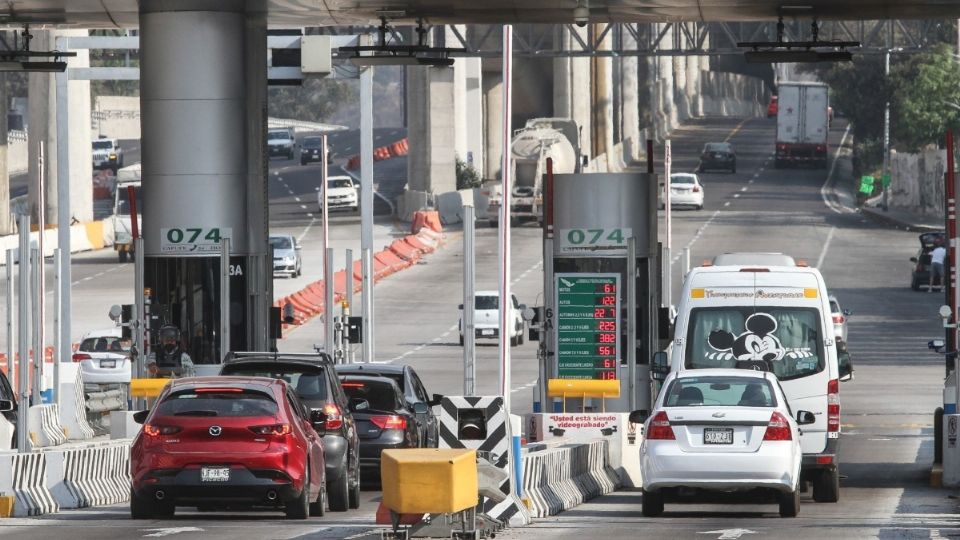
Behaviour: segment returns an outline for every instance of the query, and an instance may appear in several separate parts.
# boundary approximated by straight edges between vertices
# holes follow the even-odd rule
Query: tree
[[[339,108],[345,103],[356,101],[357,97],[355,86],[341,81],[324,79],[305,79],[300,87],[269,88],[268,105],[269,116],[279,118],[291,118],[304,121],[319,122],[325,122]]]
[[[891,130],[892,138],[898,148],[908,151],[915,151],[931,143],[940,143],[947,129],[957,130],[960,126],[960,66],[954,58],[950,47],[944,45],[931,52],[918,55],[898,64],[891,72],[894,94],[891,106]]]

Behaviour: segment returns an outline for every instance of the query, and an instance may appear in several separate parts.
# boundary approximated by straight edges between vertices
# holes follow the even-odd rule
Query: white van
[[[667,372],[711,368],[737,368],[770,371],[778,377],[793,411],[806,410],[814,413],[817,422],[804,426],[801,441],[803,455],[803,480],[812,482],[814,499],[820,502],[837,502],[839,495],[839,478],[837,458],[840,424],[839,382],[853,377],[848,355],[844,354],[844,373],[840,369],[827,290],[819,270],[803,266],[732,265],[695,267],[686,277],[675,323],[674,339],[667,354],[657,353],[651,370],[661,379]]]

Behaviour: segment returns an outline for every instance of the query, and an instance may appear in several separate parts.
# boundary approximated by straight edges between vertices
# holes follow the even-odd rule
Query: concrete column
[[[455,164],[456,141],[454,92],[455,84],[454,69],[449,67],[419,67],[407,69],[408,133],[410,148],[408,159],[408,190],[439,194],[456,190]]]
[[[627,150],[627,157],[635,162],[640,156],[639,148],[646,143],[640,140],[640,108],[638,90],[638,69],[639,61],[637,56],[624,56],[618,59],[620,63],[621,109],[622,138]],[[637,50],[637,43],[634,37],[628,32],[624,32],[622,36],[624,51]]]
[[[484,100],[484,164],[483,179],[499,179],[501,174],[502,144],[502,88],[502,73],[498,71],[484,71],[482,79],[482,84]]]
[[[483,130],[483,98],[481,58],[463,58],[458,60],[464,73],[465,85],[463,99],[464,104],[465,146],[466,154],[461,157],[466,161],[474,166],[480,172],[484,167],[485,152]],[[460,140],[458,135],[458,145]]]
[[[6,75],[0,72],[0,104],[5,104],[0,113],[0,236],[12,234],[16,231],[10,211],[10,185],[8,169],[8,141],[7,137],[8,131],[6,108],[8,101],[6,89]]]
[[[29,73],[28,78],[29,112],[28,145],[29,203],[34,224],[39,217],[37,205],[40,174],[38,163],[39,142],[44,142],[45,222],[50,225],[57,223],[57,169],[56,98],[54,74],[46,73]],[[72,219],[84,222],[93,220],[92,192],[90,81],[71,81],[69,106],[70,140],[70,207]],[[59,36],[88,36],[87,30],[36,31],[32,46],[37,49],[52,50],[56,48],[55,40]],[[78,56],[67,59],[68,67],[89,67],[89,51],[84,49],[75,51]]]
[[[613,125],[613,96],[612,57],[594,57],[592,61],[593,80],[591,96],[593,125],[593,152],[594,156],[606,155],[606,161],[605,165],[608,172],[615,164],[619,162],[619,156],[614,156]],[[612,36],[609,32],[597,48],[601,50],[609,50],[612,43]],[[595,35],[600,35],[606,28],[606,24],[599,24],[594,27]]]
[[[701,83],[701,62],[700,57],[694,56],[688,56],[686,59],[686,69],[687,93],[690,109],[690,115],[696,117],[703,116],[703,102],[700,81]]]
[[[688,89],[688,82],[686,70],[686,58],[682,56],[674,56],[672,64],[674,73],[676,90],[676,100],[678,119],[682,121],[690,117],[690,107]],[[686,23],[676,23],[680,25]]]
[[[216,361],[219,349],[219,308],[217,283],[203,279],[212,260],[211,254],[172,252],[168,229],[198,228],[205,231],[215,228],[231,236],[231,277],[231,348],[263,351],[266,346],[267,308],[272,301],[270,278],[272,261],[266,260],[268,219],[266,195],[267,164],[263,154],[266,125],[266,23],[260,14],[245,14],[243,4],[207,2],[203,10],[194,0],[145,0],[140,3],[143,196],[143,229],[145,256],[145,285],[155,290],[154,304],[169,304],[178,308],[170,317],[190,342],[188,351],[206,361]]]

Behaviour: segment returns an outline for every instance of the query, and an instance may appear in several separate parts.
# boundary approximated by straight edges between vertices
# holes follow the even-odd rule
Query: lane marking
[[[746,534],[756,534],[758,532],[747,529],[738,528],[736,529],[727,529],[708,531],[698,532],[698,534],[718,534],[718,540],[736,540]]]
[[[741,192],[745,192],[749,189],[745,186],[740,189]]]
[[[739,132],[744,124],[750,119],[748,118],[743,120],[734,128],[734,129],[724,140],[724,142],[727,142]]]
[[[841,141],[835,152],[833,161],[830,168],[826,179],[821,187],[820,192],[821,197],[827,207],[832,211],[839,214],[850,213],[855,212],[831,200],[828,195],[828,187],[831,183],[835,169],[839,159],[839,153],[843,148],[850,131],[850,124],[848,124],[841,139]]]
[[[734,195],[733,193],[733,198],[735,198],[735,199],[740,197],[740,194],[739,193],[735,193]]]
[[[204,532],[204,529],[196,527],[171,527],[168,528],[141,529],[141,531],[151,533],[143,535],[143,537],[164,537],[187,532]]]
[[[311,221],[309,222],[301,233],[297,238],[297,242],[300,243],[302,240],[310,230],[317,220],[311,213],[307,215],[311,217]]]
[[[829,230],[827,237],[820,254],[817,263],[816,268],[820,269],[821,268],[831,242],[836,230],[835,226]]]
[[[731,201],[726,201],[723,206],[725,207],[729,207],[731,203],[729,202]]]

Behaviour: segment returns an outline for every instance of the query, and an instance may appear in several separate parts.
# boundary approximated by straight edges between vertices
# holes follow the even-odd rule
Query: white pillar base
[[[958,440],[958,434],[960,434],[960,415],[954,414],[950,414],[943,417],[943,470],[942,483],[943,487],[960,487],[960,440]]]

